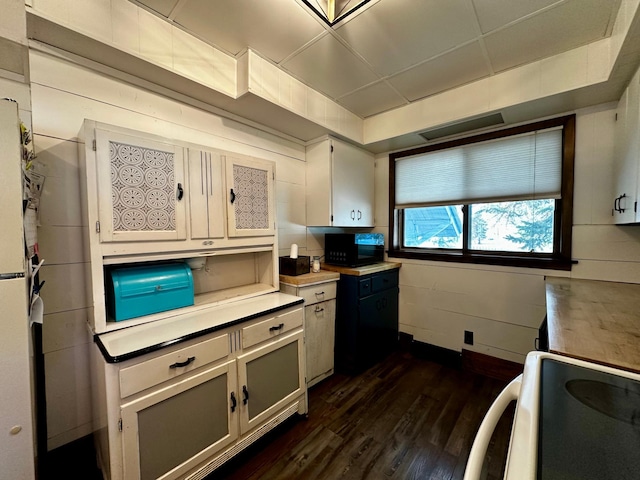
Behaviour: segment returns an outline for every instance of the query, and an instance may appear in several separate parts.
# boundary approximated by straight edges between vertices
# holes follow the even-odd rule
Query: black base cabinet
[[[361,276],[348,275],[341,273],[338,285],[336,316],[335,368],[344,373],[359,373],[381,360],[397,347],[398,339],[398,269],[394,269]]]

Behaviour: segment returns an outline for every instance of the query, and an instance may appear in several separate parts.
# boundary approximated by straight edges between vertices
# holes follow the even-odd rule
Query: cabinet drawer
[[[303,323],[303,311],[301,307],[299,309],[266,319],[255,324],[242,328],[242,343],[243,349],[245,349],[262,342],[278,336],[284,333],[292,330],[301,327]]]
[[[358,285],[358,293],[359,297],[363,297],[368,295],[371,294],[372,290],[372,279],[370,277],[363,279],[359,280]]]
[[[384,272],[377,274],[372,277],[372,293],[376,293],[384,290],[398,286],[398,273],[396,269],[392,271]]]
[[[182,349],[120,370],[120,393],[123,398],[191,371],[214,361],[225,358],[229,355],[229,346],[228,335],[225,334]]]
[[[336,281],[326,283],[299,288],[299,296],[303,297],[305,301],[305,305],[308,305],[336,298]]]

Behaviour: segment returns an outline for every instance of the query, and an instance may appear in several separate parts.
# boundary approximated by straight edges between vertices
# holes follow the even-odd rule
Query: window
[[[571,269],[571,242],[575,116],[573,115],[390,154],[390,256],[397,257],[561,269]]]

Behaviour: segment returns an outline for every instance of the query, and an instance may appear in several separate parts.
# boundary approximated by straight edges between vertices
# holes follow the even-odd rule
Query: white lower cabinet
[[[306,329],[305,327],[306,339],[307,363],[308,367],[307,372],[308,377],[307,386],[310,387],[318,383],[334,373],[335,320],[336,302],[336,298],[311,305],[305,307]]]
[[[304,298],[305,302],[305,352],[307,369],[306,380],[308,388],[320,382],[334,373],[335,322],[337,282],[340,274],[330,273],[332,277],[328,280],[318,281],[317,274],[309,273],[293,279],[289,277],[281,278],[280,288],[282,292]],[[288,280],[298,282],[298,284],[284,283]],[[305,281],[312,282],[306,285]],[[327,272],[321,275],[327,276]]]
[[[243,449],[294,414],[307,414],[307,393],[304,374],[306,369],[304,352],[303,307],[299,304],[239,324],[228,328],[116,363],[109,363],[104,352],[111,347],[137,341],[131,333],[112,332],[117,338],[98,340],[94,349],[95,411],[99,417],[95,435],[99,460],[105,479],[118,480],[135,480],[203,478]],[[147,338],[154,335],[147,325],[141,335]]]
[[[192,467],[228,445],[238,438],[238,410],[234,398],[237,391],[236,362],[234,360],[160,389],[122,406],[121,414],[124,461],[124,477],[145,480],[182,478]]]
[[[240,433],[244,434],[262,423],[306,391],[304,379],[304,346],[303,332],[299,331],[258,348],[238,357],[239,387],[239,393],[241,400]]]

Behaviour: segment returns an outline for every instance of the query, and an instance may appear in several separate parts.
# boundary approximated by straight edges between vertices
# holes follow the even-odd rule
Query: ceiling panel
[[[486,36],[484,40],[493,68],[497,72],[570,50],[579,46],[604,38],[608,28],[612,9],[616,1],[606,0],[570,0],[546,11]]]
[[[491,73],[484,56],[479,42],[474,42],[431,60],[390,78],[387,80],[403,95],[412,101],[455,87],[487,76]]]
[[[339,97],[370,83],[375,82],[378,78],[365,63],[358,58],[330,34],[327,34],[320,39],[282,64],[284,68],[298,78],[303,78],[309,86],[333,98]]]
[[[390,87],[383,81],[376,83],[338,99],[338,102],[347,109],[363,118],[407,104],[407,100],[400,95]]]
[[[476,12],[482,33],[486,33],[526,16],[550,5],[562,2],[564,0],[530,0],[524,1],[502,0],[473,0]]]
[[[358,116],[365,118],[500,72],[561,53],[603,38],[611,33],[612,23],[623,0],[370,0],[362,10],[346,18],[331,29],[306,6],[303,0],[130,0],[177,24],[185,31],[234,56],[251,48],[314,90],[333,99]],[[640,42],[626,41],[636,55],[628,61],[636,66],[640,55]],[[235,102],[252,116],[251,109],[261,105],[240,100]],[[265,118],[274,113],[267,108]],[[622,77],[628,78],[625,68]]]
[[[325,30],[318,19],[313,18],[306,9],[291,0],[187,0],[186,4],[178,11],[175,21],[186,29],[212,44],[235,56],[244,49],[250,47],[277,64]]]
[[[470,0],[392,0],[382,0],[335,30],[338,34],[382,75],[389,75],[446,51],[470,40],[479,35],[479,29]]]
[[[147,7],[152,10],[157,12],[166,17],[168,17],[171,12],[175,6],[178,2],[178,0],[141,0],[136,2]]]

